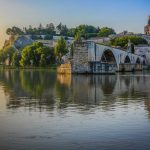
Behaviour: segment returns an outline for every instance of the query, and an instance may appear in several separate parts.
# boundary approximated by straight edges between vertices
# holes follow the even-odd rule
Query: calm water
[[[71,150],[140,150],[150,150],[150,73],[145,73],[117,75],[107,75],[85,76],[81,75],[77,76],[62,75],[58,75],[54,72],[46,71],[28,71],[0,70],[0,150]]]

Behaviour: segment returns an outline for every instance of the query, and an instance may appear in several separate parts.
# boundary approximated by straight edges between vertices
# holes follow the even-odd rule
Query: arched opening
[[[146,65],[146,61],[144,59],[143,61],[143,65],[145,66]]]
[[[112,51],[111,50],[108,50],[104,51],[104,52],[102,56],[101,61],[102,62],[112,64],[117,64],[115,57]]]
[[[136,64],[140,64],[141,62],[139,58],[137,58],[136,63]]]
[[[90,68],[91,72],[96,73],[115,73],[117,69],[117,62],[113,53],[111,50],[105,50],[102,55],[101,59],[98,61],[94,61],[90,63]]]
[[[120,65],[120,69],[122,72],[127,71],[132,71],[131,65],[131,61],[129,56],[128,55],[125,57],[124,64]]]
[[[139,57],[138,57],[136,61],[135,68],[137,70],[142,70],[143,68],[143,61],[142,63]]]
[[[125,63],[131,63],[129,56],[126,56],[124,64]]]
[[[142,57],[146,58],[146,55],[142,55]]]

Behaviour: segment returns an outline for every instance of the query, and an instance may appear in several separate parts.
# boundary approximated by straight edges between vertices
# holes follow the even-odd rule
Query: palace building
[[[148,18],[148,24],[144,27],[144,31],[146,35],[150,35],[150,15]]]

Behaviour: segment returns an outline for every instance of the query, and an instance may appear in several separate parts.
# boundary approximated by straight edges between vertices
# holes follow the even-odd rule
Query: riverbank
[[[23,69],[44,69],[42,70],[47,69],[51,69],[56,70],[58,66],[59,65],[52,65],[44,67],[37,67],[33,66],[21,67],[10,66],[0,65],[0,69],[20,69],[18,70]]]

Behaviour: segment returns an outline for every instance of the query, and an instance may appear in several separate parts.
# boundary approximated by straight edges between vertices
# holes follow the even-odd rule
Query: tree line
[[[121,36],[123,37],[118,37],[111,39],[110,44],[112,46],[119,46],[123,48],[126,48],[128,44],[129,39],[130,40],[132,44],[136,45],[141,44],[148,44],[148,43],[144,38],[137,36]]]
[[[47,47],[42,44],[43,43],[37,42],[36,42],[30,45],[28,45],[22,49],[18,51],[18,50],[11,46],[6,47],[2,50],[0,50],[0,60],[1,64],[5,65],[7,60],[10,63],[6,64],[10,66],[21,67],[28,67],[32,66],[37,67],[44,67],[56,64],[60,64],[62,60],[61,61],[62,56],[66,54],[68,51],[66,42],[64,38],[60,38],[54,48]]]
[[[112,34],[116,34],[115,30],[111,28],[107,27],[101,27],[103,28],[93,26],[91,25],[85,25],[85,24],[77,26],[78,27],[73,28],[69,28],[61,23],[60,23],[56,26],[52,23],[48,24],[44,27],[41,23],[38,27],[32,27],[31,25],[27,28],[28,27],[23,27],[23,29],[13,26],[15,27],[9,28],[6,31],[7,36],[8,35],[31,35],[33,39],[40,38],[40,36],[37,37],[37,35],[46,35],[45,38],[46,39],[52,39],[52,36],[58,35],[62,36],[75,37],[79,32],[81,36],[82,37],[86,39],[87,39],[91,37],[107,37]]]

